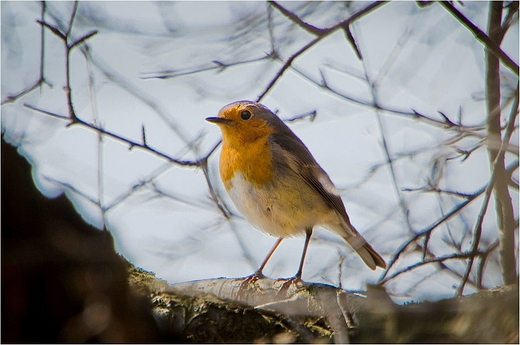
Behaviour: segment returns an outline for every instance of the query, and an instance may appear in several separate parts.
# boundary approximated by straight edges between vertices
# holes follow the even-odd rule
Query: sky
[[[67,60],[63,42],[48,29],[41,30],[41,2],[2,2],[2,130],[6,141],[19,147],[19,152],[30,161],[36,187],[49,198],[65,193],[85,220],[99,228],[106,227],[115,238],[116,250],[137,266],[153,272],[170,283],[217,277],[240,277],[253,273],[276,240],[255,229],[240,215],[225,192],[218,173],[219,129],[203,120],[231,102],[242,99],[258,100],[287,60],[315,38],[265,2],[79,2],[69,34],[71,42],[96,31],[85,43],[69,51],[70,82],[74,111],[81,120],[119,136],[142,143],[144,131],[148,147],[177,160],[195,161],[208,156],[208,176],[219,201],[233,214],[227,219],[212,198],[203,169],[171,163],[146,149],[135,148],[79,124],[68,126],[66,120],[42,114],[42,110],[67,117],[68,107],[65,90]],[[286,121],[315,111],[317,117],[304,116],[287,124],[304,142],[338,187],[352,223],[389,263],[407,240],[428,227],[464,200],[459,196],[424,191],[432,180],[442,190],[471,194],[486,185],[490,176],[487,152],[480,142],[486,130],[484,47],[438,3],[421,8],[414,2],[392,2],[373,11],[351,24],[350,30],[364,59],[360,60],[343,30],[334,31],[297,57],[260,101]],[[302,279],[358,290],[385,277],[383,270],[371,271],[340,238],[318,227],[313,235]],[[404,273],[384,285],[397,302],[453,297],[467,263],[456,259],[446,263],[450,271],[431,264]],[[481,202],[479,198],[433,233],[428,247],[433,258],[468,250]],[[288,2],[281,5],[320,29],[330,27],[370,4],[363,2]],[[296,273],[304,237],[285,239],[264,272],[271,277],[287,277]],[[50,25],[67,32],[75,5],[69,2],[47,2],[43,19]],[[503,121],[508,119],[518,77],[502,66]],[[458,8],[480,28],[487,28],[487,3],[469,2]],[[411,245],[388,271],[388,277],[421,261],[421,251]],[[487,262],[483,280],[485,287],[502,285],[496,250]],[[492,203],[485,218],[481,249],[496,241],[496,219]],[[506,35],[501,48],[518,63],[518,18]],[[442,114],[469,131],[470,136],[442,126]],[[38,82],[42,63],[45,82],[11,102],[7,99]],[[518,193],[512,189],[515,214],[518,218]],[[518,160],[518,151],[507,155],[507,165]],[[475,286],[469,283],[464,293],[475,292]],[[267,58],[274,50],[280,59]],[[518,143],[517,128],[511,142]]]

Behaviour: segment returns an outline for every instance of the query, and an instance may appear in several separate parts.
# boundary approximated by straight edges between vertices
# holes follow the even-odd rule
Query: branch
[[[494,249],[497,246],[493,245],[485,251],[479,251],[475,253],[471,252],[451,254],[434,258],[428,259],[424,259],[419,262],[409,266],[399,271],[388,277],[380,283],[385,284],[396,278],[402,274],[410,271],[422,266],[427,265],[433,263],[442,263],[446,261],[453,260],[463,260],[476,257],[474,256],[481,256],[486,255],[489,251]]]
[[[463,294],[464,288],[467,282],[472,269],[475,258],[478,254],[478,249],[480,242],[482,231],[482,226],[485,215],[489,204],[491,193],[493,189],[494,185],[494,178],[492,178],[491,181],[486,189],[485,195],[482,204],[481,209],[478,215],[473,232],[472,246],[470,252],[471,255],[462,280],[457,291],[457,295],[460,296]]]
[[[261,101],[274,85],[282,76],[286,70],[290,67],[293,61],[298,57],[317,43],[322,39],[322,35],[312,40],[299,50],[288,58],[284,63],[280,69],[261,94],[258,96],[256,101],[259,102]]]
[[[474,193],[467,196],[468,199],[452,208],[452,210],[447,213],[442,217],[425,229],[417,233],[409,240],[405,243],[396,251],[391,259],[388,263],[388,267],[387,269],[379,280],[379,283],[384,283],[386,279],[390,270],[407,248],[413,243],[414,243],[424,236],[427,236],[439,226],[451,218],[458,213],[481,195],[488,190],[490,186],[493,182],[493,177],[492,175],[487,185],[483,187]],[[519,162],[515,161],[510,164],[506,170],[506,172],[510,173],[517,169]]]
[[[323,39],[337,30],[350,25],[351,23],[369,13],[375,9],[387,3],[383,1],[377,1],[368,5],[348,18],[326,29],[317,29],[320,33],[318,36],[301,48],[287,59],[280,70],[276,73],[274,77],[261,94],[257,98],[258,102],[262,100],[284,73],[291,65],[294,60]],[[296,23],[300,25],[304,25],[302,20],[298,18]],[[289,13],[286,9],[285,11]],[[279,5],[280,8],[283,8]]]
[[[1,103],[2,106],[6,104],[15,102],[18,98],[22,97],[27,94],[41,86],[43,83],[48,84],[45,79],[41,78],[39,78],[36,82],[15,94],[13,95],[8,95]]]
[[[155,278],[154,274],[131,267],[129,282],[133,289],[151,300],[156,315],[171,327],[170,331],[179,333],[194,342],[234,342],[251,343],[255,341],[272,342],[281,341],[285,342],[384,343],[453,342],[457,343],[488,342],[514,342],[518,327],[518,285],[512,285],[456,299],[396,305],[382,287],[370,286],[366,293],[349,292],[329,285],[303,282],[288,285],[286,280],[260,279],[253,284],[245,284],[243,279],[224,278],[195,281],[169,285],[165,282]],[[465,324],[464,329],[452,326],[455,324]]]
[[[44,72],[44,61],[45,53],[44,55],[45,39],[45,32],[43,23],[46,10],[46,5],[45,1],[41,1],[41,11],[40,15],[41,19],[39,21],[41,26],[40,31],[40,45],[39,76],[37,80],[33,84],[18,92],[13,95],[8,95],[5,99],[1,101],[1,105],[2,105],[14,102],[19,98],[29,93],[38,88],[43,84],[46,84],[52,87],[52,85],[45,79]]]
[[[518,94],[513,102],[512,109],[504,138],[501,138],[501,100],[500,67],[499,61],[489,48],[485,50],[486,63],[486,86],[488,155],[491,165],[495,196],[495,205],[497,217],[497,224],[500,243],[499,255],[503,281],[507,284],[517,281],[515,250],[515,236],[514,231],[517,226],[514,216],[514,211],[508,188],[507,174],[505,172],[505,149],[508,145],[513,130],[518,108]],[[502,36],[502,30],[501,26],[503,2],[491,2],[489,8],[488,31],[490,40],[499,46]]]
[[[471,32],[472,32],[476,39],[483,43],[489,51],[499,59],[513,72],[518,76],[519,74],[519,68],[518,64],[513,61],[494,41],[467,18],[459,11],[449,2],[445,1],[441,1],[440,4],[450,13],[456,18]]]
[[[469,197],[468,199],[452,208],[452,210],[425,229],[415,234],[410,240],[405,243],[396,251],[391,259],[388,263],[388,267],[381,278],[380,277],[380,282],[384,281],[385,278],[392,267],[409,245],[415,242],[423,236],[427,236],[440,225],[442,224],[458,213],[484,192],[486,188],[482,188]]]
[[[80,125],[89,128],[97,132],[105,135],[111,138],[129,145],[130,149],[137,147],[162,158],[172,163],[183,166],[194,167],[199,167],[201,163],[201,160],[192,161],[175,159],[167,154],[150,147],[148,144],[135,141],[109,131],[102,128],[86,122],[78,118],[72,119],[66,116],[57,114],[37,108],[28,104],[24,104],[25,107],[48,116],[63,120],[69,120],[70,122],[67,126]]]
[[[78,45],[83,43],[90,38],[98,33],[98,31],[97,30],[93,30],[85,34],[69,45],[69,50],[71,50],[77,46]]]
[[[242,61],[234,62],[224,62],[216,60],[212,60],[212,65],[207,67],[200,67],[191,69],[181,70],[167,70],[163,71],[155,72],[144,73],[141,77],[143,79],[151,79],[155,78],[160,79],[167,79],[194,74],[207,71],[215,70],[219,73],[223,71],[227,68],[256,62],[268,59],[275,59],[277,56],[274,51],[270,53],[260,57]]]
[[[321,29],[314,26],[304,21],[295,14],[289,11],[275,1],[269,1],[269,4],[276,8],[277,9],[286,17],[302,28],[306,31],[316,36],[320,36],[326,32],[326,29]]]
[[[68,40],[67,39],[66,35],[61,32],[58,28],[45,22],[41,20],[37,20],[36,22],[42,26],[47,28],[62,40],[64,41]]]

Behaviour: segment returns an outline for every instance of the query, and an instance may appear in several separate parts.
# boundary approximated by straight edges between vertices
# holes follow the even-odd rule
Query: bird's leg
[[[301,280],[301,278],[303,270],[304,263],[308,247],[312,235],[313,229],[311,228],[306,228],[306,237],[304,246],[300,263],[299,268],[293,279]]]
[[[306,237],[304,245],[300,263],[299,268],[297,272],[293,277],[286,280],[282,285],[278,293],[280,293],[287,290],[292,284],[297,283],[302,281],[301,277],[302,277],[303,268],[306,255],[309,243],[312,235],[313,229],[311,226],[310,228],[306,228]]]
[[[252,275],[245,277],[242,286],[245,284],[253,283],[257,280],[265,277],[262,272],[267,263],[281,242],[282,242],[283,238],[278,238],[277,240],[269,252],[260,266]]]

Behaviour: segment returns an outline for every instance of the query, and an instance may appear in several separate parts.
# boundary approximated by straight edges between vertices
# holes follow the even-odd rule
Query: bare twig
[[[201,166],[200,160],[191,161],[189,160],[182,160],[176,159],[172,157],[167,154],[157,150],[151,147],[147,144],[136,141],[111,132],[95,125],[86,122],[78,118],[71,121],[69,117],[62,115],[57,114],[47,111],[38,108],[28,104],[25,104],[24,106],[34,111],[59,119],[66,120],[70,120],[69,126],[74,125],[80,125],[88,128],[124,143],[129,145],[130,149],[137,147],[151,153],[164,159],[172,163],[177,164],[182,166],[195,167]]]
[[[296,15],[286,9],[275,1],[269,1],[269,5],[270,4],[281,12],[281,13],[306,31],[316,36],[320,36],[326,32],[326,29],[321,29],[314,26],[304,21]]]
[[[312,111],[294,116],[290,118],[285,119],[284,121],[289,122],[293,122],[301,120],[306,118],[309,117],[311,123],[312,122],[315,120],[315,119],[317,115],[317,111],[316,110],[312,110]]]
[[[280,78],[281,78],[284,73],[291,65],[294,60],[321,40],[321,36],[312,40],[299,50],[288,58],[284,63],[275,76],[269,83],[261,94],[257,98],[257,102],[260,102],[266,95]]]
[[[77,0],[75,0],[73,4],[73,6],[69,20],[66,32],[64,33],[66,37],[69,37],[72,30],[74,21],[76,17],[77,11],[79,5],[79,1]]]
[[[257,101],[261,101],[282,76],[287,69],[292,65],[293,61],[323,39],[337,30],[350,25],[351,23],[367,14],[386,3],[382,1],[377,1],[368,5],[351,16],[347,19],[340,22],[326,29],[319,29],[314,33],[316,34],[320,32],[318,36],[309,42],[288,58],[261,94],[257,97]],[[297,24],[302,25],[303,21],[298,18]],[[280,8],[282,7],[278,4],[276,5]]]
[[[429,226],[425,229],[416,233],[412,238],[403,244],[401,246],[394,254],[390,261],[388,263],[388,268],[380,279],[383,282],[388,273],[400,256],[412,243],[414,243],[422,237],[427,235],[437,228],[437,227],[445,222],[457,214],[485,191],[485,187],[476,192],[470,197],[466,200],[462,202],[454,207],[442,217]]]
[[[471,252],[451,254],[434,258],[429,259],[425,259],[419,262],[409,266],[389,276],[383,281],[381,283],[385,284],[393,280],[404,273],[411,271],[419,267],[430,264],[435,263],[444,263],[445,261],[456,260],[464,260],[473,258],[477,256],[481,257],[488,254],[492,250],[496,247],[493,245],[485,251],[479,251],[475,253]]]
[[[172,131],[187,145],[192,141],[186,136],[185,132],[176,121],[174,121],[172,116],[155,101],[154,97],[143,92],[134,86],[132,82],[122,75],[118,74],[115,70],[110,67],[110,64],[105,61],[98,56],[94,56],[91,50],[84,49],[80,46],[84,53],[92,64],[109,80],[111,81],[147,106],[154,110]]]
[[[445,7],[445,9],[462,23],[467,29],[473,33],[477,40],[483,43],[489,51],[499,59],[512,71],[518,76],[519,74],[519,68],[518,64],[513,61],[487,34],[480,29],[467,18],[448,1],[441,1],[440,4]]]
[[[472,246],[470,251],[470,255],[468,264],[462,280],[457,291],[457,295],[460,296],[463,294],[464,288],[471,272],[474,261],[478,254],[478,249],[480,242],[482,231],[482,226],[485,214],[489,204],[491,193],[493,189],[494,185],[494,179],[493,176],[486,189],[480,212],[479,212],[475,226],[473,231],[473,235]]]
[[[46,83],[45,79],[39,78],[38,80],[24,89],[13,95],[8,95],[1,103],[2,106],[6,104],[15,102],[18,99],[38,88],[43,84]]]
[[[43,84],[51,86],[45,78],[44,70],[45,64],[45,55],[44,51],[45,43],[45,30],[43,25],[41,25],[40,34],[40,43],[39,76],[37,80],[32,84],[28,86],[24,89],[13,95],[8,95],[5,99],[1,101],[1,105],[2,105],[14,102],[18,99],[38,88]],[[45,1],[41,1],[41,10],[39,23],[44,21],[46,9],[46,5]]]
[[[264,60],[274,59],[277,58],[277,54],[273,51],[271,53],[263,55],[263,56],[246,60],[234,62],[224,62],[216,60],[211,61],[211,66],[182,70],[168,70],[155,72],[145,73],[140,77],[143,79],[169,79],[204,72],[206,71],[217,70],[219,73],[230,67],[238,66],[247,64],[254,63]]]
[[[505,35],[509,29],[518,11],[519,7],[519,2],[517,1],[512,1],[505,7],[508,9],[508,13],[502,24],[502,27],[500,41],[502,41]]]

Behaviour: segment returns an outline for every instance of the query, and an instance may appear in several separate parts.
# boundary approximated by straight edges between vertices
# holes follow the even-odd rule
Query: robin
[[[386,262],[370,245],[352,225],[338,191],[325,171],[321,168],[305,145],[280,118],[263,105],[250,101],[237,101],[226,106],[220,110],[217,117],[210,117],[205,119],[219,126],[223,136],[220,160],[220,174],[225,187],[236,207],[254,227],[278,238],[257,271],[251,277],[257,279],[263,277],[262,271],[272,255],[284,238],[305,233],[306,237],[298,271],[293,279],[301,280],[302,272],[308,245],[315,226],[321,226],[330,230],[342,237],[358,254],[368,267],[374,271],[377,267],[386,268]]]

